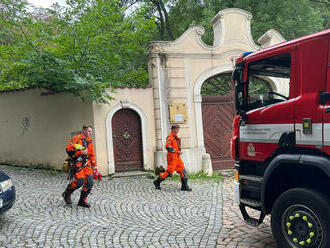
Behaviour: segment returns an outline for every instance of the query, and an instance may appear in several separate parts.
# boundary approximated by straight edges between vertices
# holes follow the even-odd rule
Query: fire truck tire
[[[271,224],[273,236],[278,244],[278,247],[299,248],[303,247],[316,248],[326,248],[330,247],[330,201],[327,196],[315,190],[304,188],[294,188],[282,193],[275,202],[272,208],[271,217]]]

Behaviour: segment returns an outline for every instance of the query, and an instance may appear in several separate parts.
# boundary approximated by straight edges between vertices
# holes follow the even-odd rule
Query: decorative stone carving
[[[153,42],[149,44],[147,48],[149,54],[150,53],[163,53],[164,49],[163,51],[163,43]]]
[[[273,29],[271,29],[266,32],[266,33],[259,37],[258,42],[261,46],[262,48],[266,47],[282,42],[286,41],[285,40],[281,34],[277,31]]]
[[[196,26],[196,31],[197,35],[201,36],[205,33],[205,29],[201,26]]]

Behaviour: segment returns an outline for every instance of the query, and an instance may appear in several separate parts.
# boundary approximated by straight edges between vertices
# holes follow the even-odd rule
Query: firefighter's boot
[[[154,184],[156,189],[161,190],[160,183],[165,180],[160,177],[159,177],[153,182]]]
[[[72,204],[71,195],[72,194],[74,190],[70,184],[69,184],[66,189],[63,193],[62,195],[66,204],[70,205]]]
[[[181,178],[181,182],[182,186],[181,185],[181,190],[186,191],[192,191],[191,187],[190,189],[187,183],[187,180],[189,179],[185,178]]]
[[[89,190],[87,191],[82,190],[81,193],[80,198],[78,204],[78,206],[81,206],[86,208],[90,208],[92,206],[88,203],[87,198],[90,192]]]

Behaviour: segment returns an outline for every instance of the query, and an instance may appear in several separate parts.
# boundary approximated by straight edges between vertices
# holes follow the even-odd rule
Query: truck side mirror
[[[243,91],[244,89],[242,84],[240,83],[236,83],[235,86],[235,104],[236,108],[238,111],[239,113],[242,109],[243,105]]]
[[[243,116],[242,117],[239,123],[240,126],[245,126],[246,123],[248,118],[247,117],[245,107],[244,90],[244,84],[242,83],[236,83],[235,88],[235,103],[236,109],[239,115]]]
[[[232,80],[238,82],[240,78],[240,74],[239,69],[236,68],[233,72],[232,75]]]
[[[239,121],[239,126],[245,126],[246,124],[246,119],[245,118],[241,118]]]

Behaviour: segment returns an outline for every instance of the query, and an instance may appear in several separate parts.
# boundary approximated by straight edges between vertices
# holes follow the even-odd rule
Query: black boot
[[[154,184],[156,189],[161,190],[160,183],[165,179],[163,179],[160,177],[159,177],[154,181],[153,182]]]
[[[81,193],[80,198],[78,204],[78,206],[87,207],[85,208],[89,208],[92,206],[88,203],[87,199],[88,195],[89,195],[90,191],[86,191],[82,190]]]
[[[181,190],[186,191],[192,191],[192,189],[188,187],[190,186],[187,185],[187,180],[189,179],[186,178],[181,178],[181,183],[182,185]]]
[[[63,193],[62,195],[66,204],[70,205],[72,204],[71,195],[73,193],[74,189],[73,190],[70,184],[69,184],[66,189]]]

